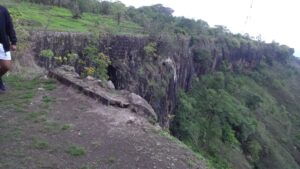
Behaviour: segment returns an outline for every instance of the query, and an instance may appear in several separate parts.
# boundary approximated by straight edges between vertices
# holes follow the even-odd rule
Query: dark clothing
[[[10,50],[10,41],[12,45],[16,45],[17,41],[16,34],[13,25],[12,20],[8,11],[6,8],[0,5],[0,43],[3,44],[4,48],[4,49],[6,52]]]

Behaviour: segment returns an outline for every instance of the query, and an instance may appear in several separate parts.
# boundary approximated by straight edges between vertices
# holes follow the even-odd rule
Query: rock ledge
[[[103,82],[92,78],[87,78],[83,79],[79,77],[79,76],[75,71],[73,67],[65,65],[54,69],[49,70],[49,76],[56,79],[66,85],[71,86],[76,89],[79,90],[88,96],[94,98],[98,100],[104,104],[118,107],[123,108],[131,108],[131,110],[139,114],[146,116],[152,122],[158,120],[157,115],[149,103],[144,99],[140,96],[134,93],[124,90],[116,90],[108,88],[104,88]]]

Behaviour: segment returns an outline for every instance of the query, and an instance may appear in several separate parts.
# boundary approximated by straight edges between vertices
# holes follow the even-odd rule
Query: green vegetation
[[[83,52],[83,59],[81,59],[78,61],[79,63],[77,67],[78,72],[81,74],[81,77],[93,76],[97,78],[99,78],[103,80],[107,80],[108,78],[107,70],[108,67],[111,63],[110,59],[108,56],[101,52],[99,53],[96,47],[92,46],[89,46],[85,48]]]
[[[47,80],[43,83],[43,86],[42,86],[45,90],[50,91],[54,90],[56,87],[55,80],[51,79]]]
[[[34,139],[32,145],[34,148],[42,150],[47,149],[49,146],[47,142],[43,140],[38,139]]]
[[[84,148],[76,146],[77,145],[70,145],[66,151],[67,153],[73,156],[81,156],[85,155],[86,152]]]
[[[43,124],[43,128],[39,131],[43,132],[54,133],[58,133],[69,129],[70,127],[71,129],[71,125],[67,124],[63,124],[55,121],[49,121],[51,120],[46,121],[46,119]]]
[[[47,58],[51,59],[52,58],[54,57],[54,53],[50,50],[42,50],[40,53],[40,57]]]
[[[83,166],[79,169],[90,169],[90,167],[88,166]]]
[[[17,15],[19,21],[17,22],[23,27],[29,30],[35,29],[42,30],[68,31],[75,32],[91,32],[98,31],[114,33],[128,34],[133,33],[137,33],[141,32],[141,27],[138,25],[132,22],[124,20],[119,22],[115,20],[113,15],[102,15],[90,13],[83,12],[80,19],[74,19],[72,13],[69,9],[52,6],[34,4],[26,2],[15,2],[12,0],[4,0],[3,5],[7,6],[10,12]]]
[[[27,114],[28,119],[30,119],[37,123],[40,122],[42,122],[46,121],[46,114],[48,113],[44,112],[32,112]]]
[[[296,90],[291,86],[298,82],[299,71],[289,65],[284,65],[275,61],[272,66],[259,67],[253,71],[247,71],[242,73],[224,72],[215,72],[204,75],[199,79],[194,81],[192,89],[186,93],[182,91],[178,93],[179,103],[175,119],[172,126],[172,132],[181,140],[191,147],[194,151],[204,153],[210,160],[215,168],[249,168],[250,166],[260,168],[270,168],[279,169],[283,168],[292,169],[299,168],[296,162],[297,157],[294,154],[293,149],[294,145],[300,145],[295,136],[299,127],[299,116],[298,112],[300,108],[297,103],[300,101],[296,93],[289,90]]]
[[[145,52],[147,56],[152,56],[156,53],[157,49],[155,48],[157,48],[157,44],[155,42],[151,42],[144,47],[144,52]]]
[[[71,125],[69,124],[64,124],[61,128],[61,130],[64,130],[62,131],[67,130],[71,128]]]
[[[46,83],[48,83],[49,82],[45,80],[41,80],[38,78],[34,78],[29,80],[26,78],[19,77],[15,75],[9,75],[11,76],[6,76],[5,75],[4,80],[9,86],[12,91],[2,97],[0,97],[0,106],[1,110],[7,109],[12,110],[16,110],[16,111],[21,113],[26,111],[26,108],[30,103],[32,99],[35,95],[38,87],[42,86]]]
[[[172,17],[173,10],[159,4],[148,7],[135,8],[133,7],[127,7],[120,2],[112,2],[104,1],[100,2],[96,0],[80,0],[74,1],[62,0],[58,1],[30,0],[23,0],[19,1],[13,0],[4,0],[3,5],[7,6],[9,10],[17,21],[18,25],[28,30],[48,30],[61,31],[102,33],[107,32],[115,34],[149,34],[154,36],[167,34],[176,35],[174,34],[191,35],[197,35],[202,34],[214,36],[225,29],[210,29],[208,24],[205,21],[189,19],[182,17]]]
[[[49,50],[42,50],[39,55],[39,60],[40,64],[45,66],[47,68],[51,68],[53,64],[52,63],[52,62],[54,55],[53,51]]]
[[[113,156],[110,156],[107,160],[107,164],[110,164],[111,165],[115,163],[117,159]]]

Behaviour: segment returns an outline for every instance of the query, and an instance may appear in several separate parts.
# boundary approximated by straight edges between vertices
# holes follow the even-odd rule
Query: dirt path
[[[203,162],[194,156],[190,150],[188,150],[172,139],[167,137],[165,133],[152,125],[143,118],[136,115],[128,109],[123,109],[104,105],[86,96],[71,88],[62,85],[55,81],[39,78],[30,81],[13,76],[6,79],[11,91],[0,95],[0,168],[8,169],[91,169],[169,169],[204,168]]]

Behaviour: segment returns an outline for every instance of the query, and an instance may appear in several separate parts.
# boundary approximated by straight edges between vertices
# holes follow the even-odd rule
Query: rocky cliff
[[[272,65],[272,60],[276,59],[284,63],[289,56],[293,55],[293,49],[273,43],[269,44],[250,40],[243,37],[236,36],[220,37],[207,37],[207,36],[192,38],[179,35],[172,38],[164,37],[144,37],[126,36],[106,35],[99,38],[89,34],[67,33],[57,32],[31,32],[31,41],[34,42],[32,48],[37,56],[41,50],[50,49],[57,55],[62,56],[75,51],[82,58],[82,50],[90,44],[96,44],[101,51],[110,57],[112,63],[108,71],[110,78],[118,89],[125,89],[138,94],[144,98],[152,105],[158,116],[160,125],[167,128],[174,113],[176,106],[176,92],[178,89],[189,90],[193,77],[197,77],[208,72],[224,69],[231,71],[238,71],[252,69],[259,65],[263,60]]]

